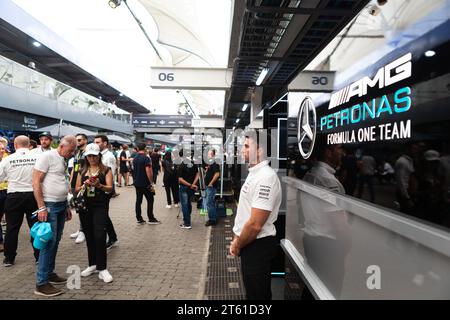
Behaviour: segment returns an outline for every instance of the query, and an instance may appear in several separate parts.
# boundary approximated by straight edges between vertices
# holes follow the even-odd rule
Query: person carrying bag
[[[85,151],[86,161],[81,173],[77,178],[76,187],[77,195],[74,202],[81,206],[84,198],[86,210],[80,214],[81,224],[86,236],[86,241],[88,252],[88,259],[89,265],[85,270],[81,272],[81,276],[86,277],[99,270],[99,278],[106,283],[113,281],[113,278],[107,269],[106,237],[106,233],[110,195],[113,189],[113,176],[110,168],[102,164],[100,149],[96,144],[89,144]]]

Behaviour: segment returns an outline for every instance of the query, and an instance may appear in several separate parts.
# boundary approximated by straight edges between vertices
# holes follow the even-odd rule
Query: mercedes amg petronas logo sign
[[[308,159],[311,155],[314,145],[316,137],[316,114],[315,107],[311,98],[307,96],[302,102],[299,109],[298,118],[298,126],[297,124],[298,132],[297,136],[298,140],[298,147],[301,154],[304,159]]]

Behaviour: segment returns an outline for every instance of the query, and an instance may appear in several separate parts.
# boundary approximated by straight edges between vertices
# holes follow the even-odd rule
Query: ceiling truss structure
[[[63,83],[95,97],[101,96],[103,101],[114,102],[120,108],[128,112],[137,113],[149,113],[148,109],[137,103],[133,100],[125,96],[120,94],[120,92],[78,66],[43,45],[36,47],[32,44],[34,40],[26,34],[0,18],[0,55],[4,56],[25,66],[34,61],[37,71]]]
[[[235,125],[235,119],[240,118],[239,126],[249,125],[250,117],[249,107],[244,113],[242,107],[244,103],[250,103],[257,79],[264,67],[270,70],[263,82],[263,106],[269,105],[286,92],[287,86],[314,58],[367,4],[369,0],[311,0],[307,1],[287,0],[247,0],[235,5],[230,52],[229,67],[233,69],[233,79],[231,89],[227,97],[225,112],[226,127],[231,127]]]

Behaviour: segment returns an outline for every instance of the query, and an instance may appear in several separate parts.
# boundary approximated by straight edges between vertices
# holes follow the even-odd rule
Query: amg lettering
[[[412,75],[412,53],[408,53],[403,56],[381,68],[380,68],[372,79],[367,76],[332,94],[330,101],[329,108],[327,109],[332,109],[350,101],[350,99],[356,96],[361,97],[366,95],[369,87],[373,88],[377,86],[380,89],[384,88],[408,78]]]

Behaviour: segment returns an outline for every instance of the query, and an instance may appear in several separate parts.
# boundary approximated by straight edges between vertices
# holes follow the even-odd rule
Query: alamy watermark
[[[237,129],[235,130],[227,129],[224,136],[222,130],[216,129],[208,129],[201,133],[196,133],[192,134],[186,129],[176,129],[171,133],[172,141],[179,142],[171,152],[174,163],[178,165],[183,163],[187,165],[207,163],[215,162],[219,164],[223,163],[228,165],[239,164],[256,164],[258,160],[269,158],[271,167],[275,169],[279,169],[278,152],[278,129],[266,130],[268,129],[248,130]],[[250,137],[253,141],[250,147],[245,148],[246,137]],[[208,154],[211,149],[215,149],[215,157],[210,159]]]
[[[71,265],[67,267],[66,273],[69,274],[66,285],[69,290],[72,290],[81,289],[81,270],[80,266],[76,265]]]
[[[370,275],[367,279],[366,281],[366,285],[369,290],[380,290],[381,288],[381,268],[377,265],[371,265],[367,267],[366,273]]]

